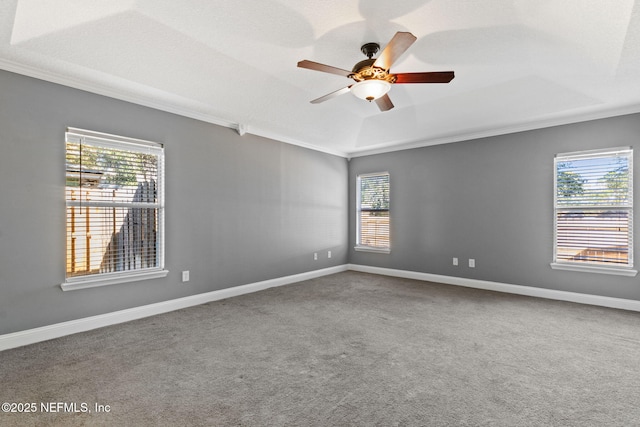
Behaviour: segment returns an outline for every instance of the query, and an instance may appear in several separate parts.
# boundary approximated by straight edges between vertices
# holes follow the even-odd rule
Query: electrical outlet
[[[475,259],[469,259],[469,267],[471,268],[475,268]]]
[[[318,260],[318,254],[316,253],[314,253],[314,260]]]
[[[188,270],[186,271],[182,271],[182,282],[188,282],[190,280],[189,276],[189,272]]]
[[[454,257],[453,260],[453,264],[454,266],[458,266],[459,264],[458,258],[456,257]]]
[[[332,255],[331,251],[328,251],[328,257],[329,259],[333,256]]]

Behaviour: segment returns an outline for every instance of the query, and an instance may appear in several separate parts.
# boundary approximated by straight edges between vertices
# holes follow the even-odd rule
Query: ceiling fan
[[[454,71],[432,72],[404,73],[393,74],[389,72],[392,64],[418,39],[409,32],[397,32],[377,58],[372,58],[380,49],[379,43],[366,43],[360,49],[368,58],[357,63],[350,71],[311,61],[305,60],[298,62],[297,67],[340,75],[353,79],[356,83],[343,88],[311,101],[314,104],[323,102],[343,94],[349,91],[357,97],[370,101],[375,101],[381,111],[387,111],[394,107],[387,93],[392,84],[421,83],[449,83],[454,77]]]

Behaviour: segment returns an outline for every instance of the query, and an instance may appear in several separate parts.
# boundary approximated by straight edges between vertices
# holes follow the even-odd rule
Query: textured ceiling
[[[473,138],[640,111],[640,0],[406,0],[395,2],[379,0],[232,0],[3,0],[0,4],[0,68],[231,127],[255,134],[344,156],[353,156]],[[348,93],[320,104],[309,104],[311,100],[351,84],[347,78],[295,67],[299,60],[306,59],[346,69],[365,58],[359,47],[366,42],[378,42],[383,48],[397,31],[411,31],[418,39],[392,67],[392,72],[455,71],[457,77],[449,84],[395,84],[388,93],[396,107],[386,112]]]

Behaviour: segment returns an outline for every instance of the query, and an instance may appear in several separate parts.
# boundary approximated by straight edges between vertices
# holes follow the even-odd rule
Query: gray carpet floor
[[[353,272],[346,272],[15,349],[0,352],[0,402],[38,403],[37,413],[0,413],[0,425],[254,426],[640,426],[640,314],[631,312]],[[41,413],[40,402],[76,403],[78,412]],[[109,412],[95,412],[95,404],[109,405]],[[81,412],[83,402],[91,412]]]

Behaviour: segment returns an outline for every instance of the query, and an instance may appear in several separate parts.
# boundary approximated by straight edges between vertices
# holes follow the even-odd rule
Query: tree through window
[[[555,262],[612,267],[633,267],[632,225],[633,209],[632,174],[632,150],[628,148],[575,153],[557,154],[555,161]]]

